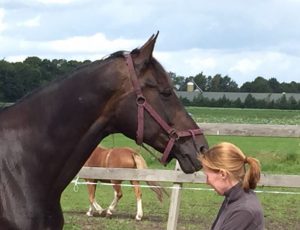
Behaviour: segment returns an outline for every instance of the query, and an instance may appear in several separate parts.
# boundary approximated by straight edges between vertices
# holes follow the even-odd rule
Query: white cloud
[[[199,66],[200,67],[204,69],[213,69],[215,68],[217,64],[215,59],[212,57],[202,58],[204,57],[191,57],[190,59],[186,60],[185,59],[185,63],[189,66],[193,73],[194,71],[192,70],[199,70]]]
[[[240,85],[247,81],[253,81],[256,77],[261,76],[267,79],[274,77],[281,82],[297,81],[294,76],[300,76],[300,68],[294,68],[300,61],[300,57],[289,55],[283,53],[267,51],[262,50],[249,52],[235,51],[227,52],[220,50],[208,50],[200,49],[194,50],[183,50],[175,52],[166,53],[156,52],[154,54],[163,65],[167,71],[175,72],[178,75],[187,77],[190,76],[194,76],[202,72],[208,76],[213,76],[217,74],[227,75],[238,84]]]
[[[47,4],[45,5],[50,4],[69,4],[79,1],[77,0],[38,0],[36,1],[43,4]]]
[[[40,17],[39,15],[35,17],[24,21],[22,22],[17,23],[18,26],[31,27],[38,27],[40,24]]]
[[[62,40],[58,40],[40,43],[39,47],[45,50],[49,50],[54,52],[63,53],[94,53],[103,52],[108,54],[120,50],[124,50],[128,49],[130,50],[135,47],[142,43],[142,41],[119,38],[111,40],[107,39],[103,33],[97,33],[91,36],[80,36],[72,37]]]
[[[7,27],[7,25],[4,21],[5,11],[3,8],[0,8],[0,32],[4,31]]]
[[[233,67],[229,68],[229,72],[235,72],[243,74],[252,73],[257,70],[260,64],[260,62],[259,60],[255,60],[248,58],[244,58],[240,60],[237,60],[237,62]]]
[[[28,56],[24,55],[15,55],[17,56],[1,57],[4,58],[6,61],[11,62],[21,62],[25,60]]]
[[[135,48],[143,44],[145,41],[130,39],[119,38],[110,40],[100,33],[89,36],[79,36],[66,38],[66,39],[50,41],[34,41],[9,39],[4,37],[0,37],[0,42],[4,45],[0,47],[0,52],[5,53],[10,49],[18,49],[18,54],[12,54],[3,58],[7,60],[12,61],[20,61],[24,60],[28,56],[38,56],[41,58],[49,58],[47,59],[59,58],[81,60],[87,60],[85,59],[94,60],[101,59],[102,57],[110,54],[116,51],[121,50],[126,50],[130,51]]]

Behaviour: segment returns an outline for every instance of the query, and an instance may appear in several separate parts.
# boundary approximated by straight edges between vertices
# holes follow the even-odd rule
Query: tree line
[[[250,92],[246,97],[243,103],[240,98],[233,100],[228,99],[225,95],[221,98],[217,99],[210,99],[200,94],[191,101],[186,98],[179,97],[180,99],[185,106],[190,106],[211,107],[235,108],[247,108],[270,109],[279,109],[296,110],[300,110],[300,100],[297,101],[293,96],[287,98],[287,97],[284,93],[278,100],[272,100],[258,99],[254,98]]]
[[[88,60],[82,62],[73,60],[69,61],[62,59],[56,59],[50,60],[37,57],[28,57],[22,62],[9,62],[4,60],[0,60],[0,101],[5,102],[14,102],[33,90],[65,75],[79,66],[91,62]],[[187,77],[181,76],[177,76],[176,73],[168,72],[176,89],[184,91],[187,89],[187,83],[192,80],[199,88],[201,90],[209,92],[247,92],[280,93],[284,92],[289,93],[300,93],[300,83],[293,82],[287,83],[280,83],[274,77],[268,80],[260,76],[256,77],[254,81],[245,83],[239,88],[238,84],[228,76],[222,76],[221,74],[217,74],[214,76],[206,76],[202,72],[194,76]]]
[[[28,57],[22,62],[11,63],[4,60],[0,60],[0,101],[5,102],[14,102],[35,89],[44,85],[48,83],[65,75],[77,67],[90,61],[86,61],[82,62],[71,60],[72,61],[67,61],[63,59],[55,59],[51,61],[47,59],[41,59],[37,57]]]
[[[185,91],[187,88],[187,83],[191,81],[195,83],[200,90],[207,92],[233,92],[266,93],[283,93],[281,92],[290,93],[300,93],[300,83],[296,83],[295,81],[288,83],[283,82],[283,83],[278,82],[276,78],[271,78],[268,80],[260,76],[256,77],[254,81],[250,82],[246,82],[240,87],[238,87],[238,84],[227,75],[223,77],[220,73],[213,76],[206,76],[202,72],[194,76],[186,77],[182,76],[178,76],[174,73],[170,71],[170,75],[175,86],[179,91]]]

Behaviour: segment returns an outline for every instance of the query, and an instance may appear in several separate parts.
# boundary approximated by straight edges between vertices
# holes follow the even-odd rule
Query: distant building
[[[199,96],[200,95],[210,100],[213,99],[217,100],[223,98],[223,95],[224,96],[231,101],[234,101],[240,98],[241,102],[244,102],[249,93],[250,94],[257,100],[275,101],[279,99],[284,95],[288,99],[293,96],[295,100],[298,101],[300,100],[300,94],[298,93],[259,93],[239,92],[206,92],[192,91],[186,92],[188,91],[177,91],[176,94],[180,97],[188,99],[189,101],[193,101],[194,98]]]
[[[192,82],[188,82],[187,85],[187,92],[193,92],[194,90],[194,83]]]

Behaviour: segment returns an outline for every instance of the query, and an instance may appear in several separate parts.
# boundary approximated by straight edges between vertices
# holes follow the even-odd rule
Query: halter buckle
[[[177,129],[171,129],[169,132],[169,137],[177,141],[180,137],[177,131],[175,130]]]
[[[144,96],[140,95],[138,95],[136,99],[137,106],[138,104],[139,106],[142,105],[142,106],[145,105],[146,100]]]

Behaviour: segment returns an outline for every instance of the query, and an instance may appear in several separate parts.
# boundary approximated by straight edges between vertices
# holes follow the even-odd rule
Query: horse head
[[[129,94],[119,104],[115,112],[115,116],[117,121],[115,128],[129,137],[136,140],[137,144],[147,143],[164,154],[161,161],[165,165],[173,158],[177,159],[182,169],[186,173],[192,173],[200,169],[201,165],[197,158],[198,154],[204,149],[208,148],[207,142],[202,132],[183,106],[177,96],[169,76],[162,66],[153,56],[153,51],[158,34],[152,35],[148,41],[140,48],[134,49],[130,53],[126,54],[124,60],[126,64],[127,73],[129,82],[127,86],[131,88]]]

